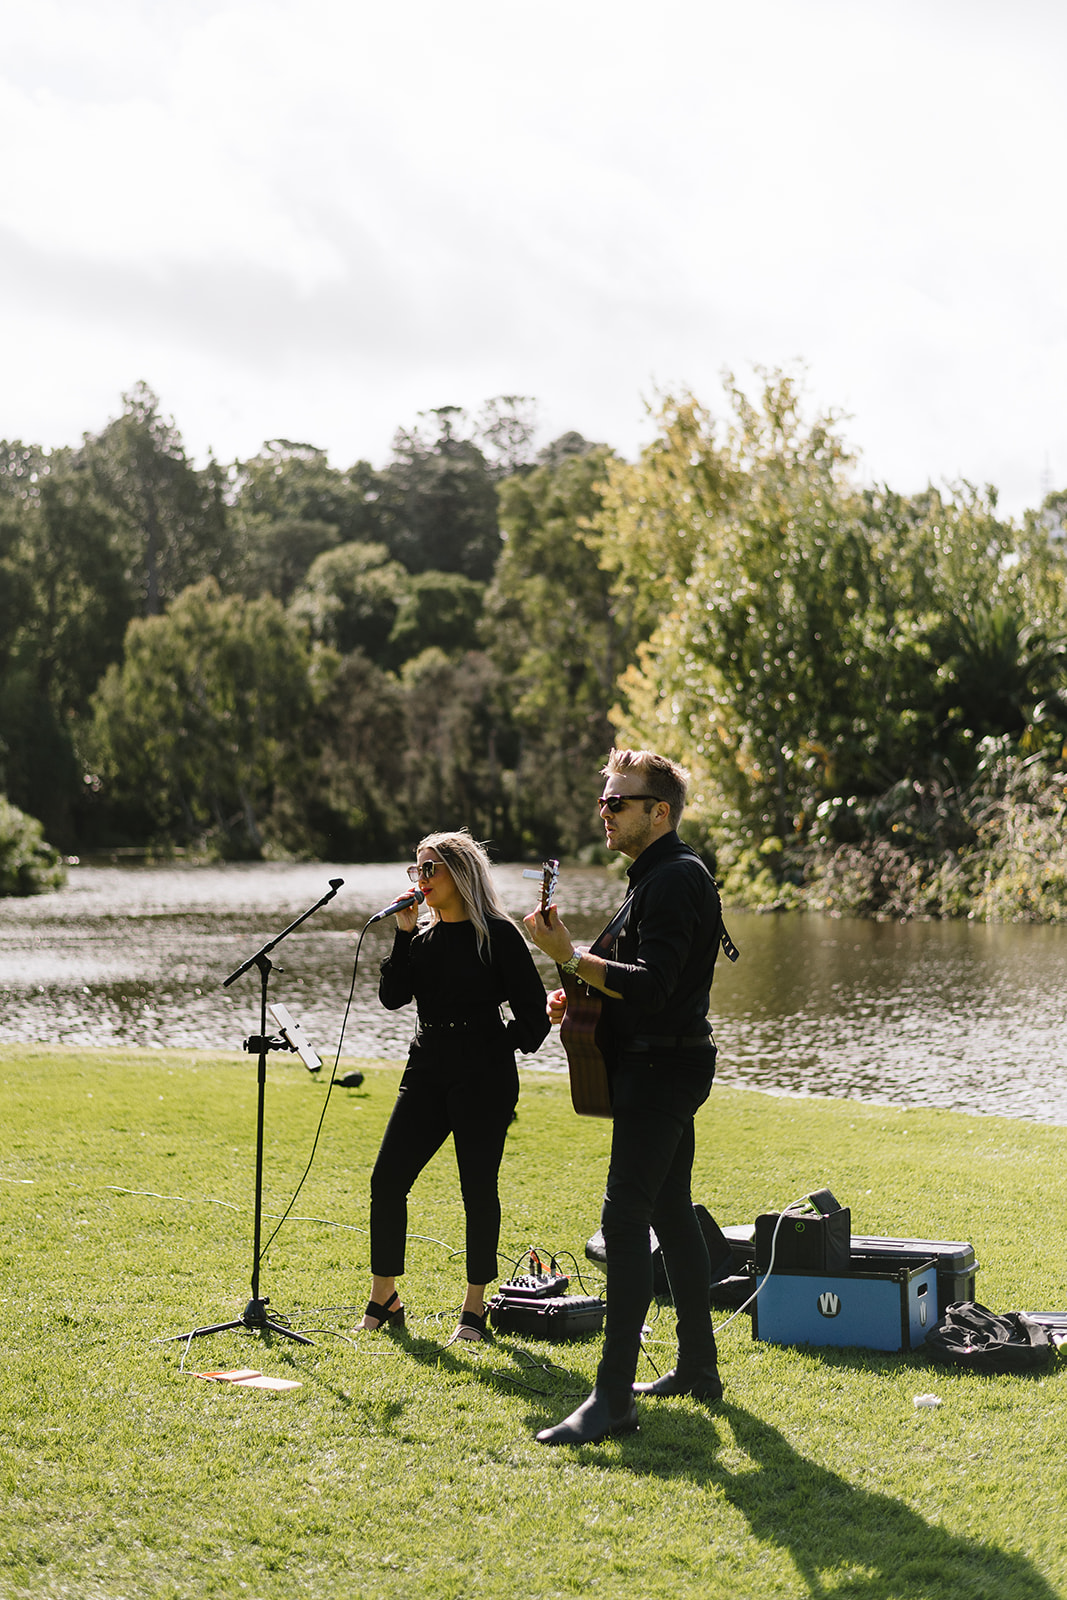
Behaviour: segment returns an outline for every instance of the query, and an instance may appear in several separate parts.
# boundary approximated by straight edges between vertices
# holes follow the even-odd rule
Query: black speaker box
[[[781,1213],[762,1214],[755,1219],[755,1266],[758,1274],[765,1274],[770,1268],[772,1241],[774,1248],[774,1268],[835,1275],[849,1272],[851,1263],[851,1209],[841,1207],[829,1190],[820,1190],[807,1197],[806,1201]]]

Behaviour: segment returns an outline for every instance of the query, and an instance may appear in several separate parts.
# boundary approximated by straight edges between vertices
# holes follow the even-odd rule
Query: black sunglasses
[[[445,863],[434,860],[429,860],[417,865],[412,865],[407,868],[407,875],[412,883],[416,883],[420,878],[428,880],[434,877],[438,869],[444,867]]]
[[[661,797],[648,794],[628,795],[603,795],[599,797],[597,803],[598,809],[606,809],[613,815],[618,814],[626,803],[632,800],[646,800],[659,801]]]

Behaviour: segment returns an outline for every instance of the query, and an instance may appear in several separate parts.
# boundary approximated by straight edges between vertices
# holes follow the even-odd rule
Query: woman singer
[[[381,964],[379,999],[390,1010],[417,1001],[417,1027],[395,1103],[370,1181],[371,1295],[361,1326],[365,1330],[404,1325],[404,1311],[395,1281],[404,1272],[408,1196],[414,1180],[452,1133],[466,1220],[466,1292],[453,1340],[481,1341],[485,1336],[485,1286],[496,1277],[501,1213],[497,1181],[507,1132],[520,1092],[514,1051],[535,1052],[549,1032],[545,990],[524,937],[498,900],[486,851],[465,829],[429,834],[417,848],[417,865],[408,868],[409,879],[421,889],[431,920],[419,929],[417,906],[397,911],[393,949]],[[499,1009],[506,1000],[513,1016],[506,1024]]]

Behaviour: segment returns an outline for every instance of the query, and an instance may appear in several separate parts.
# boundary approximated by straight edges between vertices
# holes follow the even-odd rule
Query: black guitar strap
[[[622,906],[610,922],[591,944],[589,953],[604,958],[627,924],[635,891],[631,890]],[[740,953],[730,936],[722,919],[720,903],[720,920],[721,924],[720,943],[724,953],[731,962],[736,962],[739,958]],[[718,889],[716,881],[706,867],[694,853],[694,857]]]
[[[632,889],[622,906],[602,932],[596,938],[591,945],[589,953],[604,958],[628,922],[634,893]]]

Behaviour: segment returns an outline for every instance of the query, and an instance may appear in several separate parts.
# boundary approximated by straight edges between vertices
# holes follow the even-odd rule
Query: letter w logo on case
[[[839,1298],[834,1292],[825,1291],[818,1296],[817,1306],[820,1315],[830,1318],[837,1316],[841,1309],[841,1303]]]

